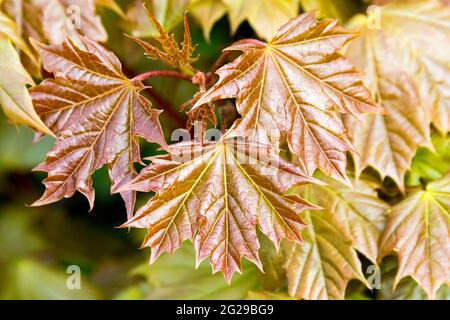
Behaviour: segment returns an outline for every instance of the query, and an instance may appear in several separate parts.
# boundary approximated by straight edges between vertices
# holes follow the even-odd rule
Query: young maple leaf
[[[450,100],[446,93],[450,88],[449,76],[450,76],[449,60],[450,26],[445,19],[450,17],[450,8],[441,6],[437,1],[416,1],[409,4],[399,2],[379,9],[380,18],[380,26],[371,26],[367,18],[358,15],[349,25],[361,34],[360,38],[350,43],[346,51],[346,56],[361,70],[365,71],[365,82],[380,104],[386,109],[387,115],[368,115],[363,118],[363,123],[346,118],[345,124],[352,134],[352,139],[359,156],[354,158],[357,175],[367,167],[371,166],[378,170],[383,178],[387,176],[391,177],[402,191],[404,191],[404,174],[410,168],[412,159],[420,146],[432,148],[430,140],[430,122],[444,134],[450,129]]]
[[[404,191],[404,175],[411,165],[412,160],[417,150],[421,146],[432,147],[430,139],[430,122],[424,102],[415,83],[414,77],[403,68],[399,62],[400,58],[393,42],[386,33],[364,28],[360,31],[361,37],[350,43],[346,51],[346,56],[361,70],[365,71],[365,83],[374,95],[377,102],[385,108],[387,114],[364,115],[360,121],[345,115],[344,122],[352,137],[352,141],[358,153],[354,158],[355,169],[357,177],[370,165],[380,172],[382,178],[388,176],[393,179],[401,191]]]
[[[301,215],[308,225],[302,233],[304,241],[302,247],[294,243],[286,245],[286,256],[285,267],[287,274],[289,294],[300,299],[344,299],[348,282],[352,279],[356,279],[367,285],[368,284],[362,272],[362,267],[356,250],[362,253],[372,262],[376,264],[378,252],[378,241],[385,224],[385,213],[389,208],[388,204],[378,198],[370,183],[363,180],[355,181],[355,189],[350,189],[346,186],[325,177],[325,181],[330,185],[322,186],[306,186],[301,194],[305,199],[325,208],[318,212],[305,211]]]
[[[411,276],[424,289],[430,299],[434,299],[436,292],[440,286],[449,281],[450,251],[450,173],[444,177],[428,185],[426,189],[412,194],[391,209],[388,213],[388,220],[380,241],[380,249],[379,260],[393,252],[399,256],[399,264],[397,274],[394,281],[394,289],[403,277]]]
[[[317,22],[313,13],[305,13],[283,25],[269,44],[254,40],[238,42],[227,49],[244,51],[242,55],[234,61],[218,70],[219,81],[194,105],[193,109],[214,100],[230,98],[236,98],[237,110],[243,116],[233,126],[233,134],[248,137],[250,141],[271,144],[278,148],[280,137],[286,135],[289,148],[300,160],[302,166],[308,174],[312,174],[316,168],[348,184],[349,182],[345,172],[346,164],[346,151],[353,149],[341,120],[336,111],[347,112],[357,116],[365,112],[378,112],[382,109],[372,100],[370,92],[364,87],[361,77],[351,63],[337,51],[355,35],[339,26],[335,20],[327,19]]]
[[[161,49],[158,48],[145,41],[133,36],[128,36],[143,47],[148,57],[153,60],[159,60],[169,66],[182,70],[192,71],[190,64],[196,61],[199,58],[192,56],[196,46],[192,46],[192,41],[189,27],[186,16],[184,16],[184,29],[185,29],[183,42],[179,45],[176,40],[174,34],[168,34],[159,23],[150,10],[144,5],[150,19],[160,35],[156,39],[161,45]]]
[[[394,45],[393,50],[402,53],[395,62],[396,66],[400,67],[409,72],[417,83],[433,125],[443,134],[450,131],[450,76],[450,6],[444,4],[438,0],[421,0],[417,1],[396,1],[391,4],[379,7],[377,12],[379,25],[374,25],[372,32],[389,39]],[[383,61],[384,64],[390,61]]]
[[[151,109],[151,103],[138,93],[145,87],[140,81],[130,80],[123,75],[120,62],[115,55],[87,38],[82,38],[85,48],[80,49],[68,38],[60,45],[47,46],[34,42],[35,47],[39,52],[46,70],[54,74],[55,80],[46,80],[39,85],[30,89],[31,94],[36,111],[44,122],[58,137],[55,145],[48,155],[44,163],[40,164],[35,170],[48,172],[48,178],[43,181],[46,187],[44,195],[32,205],[43,205],[57,201],[64,197],[71,197],[77,189],[86,196],[92,209],[94,198],[91,175],[97,169],[107,164],[112,182],[112,191],[133,179],[137,175],[132,163],[140,161],[139,148],[137,137],[141,136],[149,141],[165,145],[163,135],[158,118],[160,111]],[[135,199],[135,192],[124,190],[121,194],[126,203],[128,217],[132,215]]]
[[[317,209],[317,207],[295,195],[285,195],[286,190],[293,185],[299,185],[318,181],[307,176],[296,166],[286,162],[270,152],[271,148],[239,141],[223,139],[219,142],[205,145],[185,144],[171,147],[172,154],[150,158],[153,163],[141,172],[137,178],[123,188],[147,192],[156,190],[156,195],[145,205],[123,227],[148,228],[148,233],[142,247],[152,247],[151,262],[154,262],[163,252],[172,252],[181,246],[185,240],[194,240],[198,263],[209,256],[214,272],[221,270],[227,281],[231,280],[233,273],[241,270],[241,258],[245,257],[262,269],[258,254],[259,244],[256,230],[258,226],[277,248],[283,238],[301,243],[300,230],[304,225],[299,213],[305,209]],[[266,158],[259,156],[261,150],[267,150]]]

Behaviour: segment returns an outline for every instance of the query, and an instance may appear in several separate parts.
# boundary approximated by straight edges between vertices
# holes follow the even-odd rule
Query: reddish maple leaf
[[[183,144],[170,147],[171,154],[151,158],[152,164],[143,170],[137,178],[124,188],[146,192],[157,191],[156,195],[145,205],[123,226],[149,229],[143,247],[152,247],[151,262],[155,261],[163,252],[172,252],[181,246],[185,240],[194,240],[198,263],[209,256],[214,272],[221,271],[229,282],[235,272],[241,270],[241,257],[247,258],[262,269],[258,254],[259,244],[256,230],[258,225],[261,230],[278,248],[283,237],[301,244],[300,230],[304,224],[298,213],[306,209],[317,209],[317,207],[295,195],[284,195],[292,185],[299,185],[318,181],[305,175],[298,167],[287,162],[272,153],[269,147],[239,141],[223,139],[217,143],[210,143],[203,146],[199,144]]]
[[[30,92],[37,112],[45,123],[58,137],[55,145],[48,155],[44,163],[40,164],[35,170],[48,172],[48,178],[43,181],[46,187],[44,195],[32,205],[43,205],[57,201],[64,197],[71,197],[77,189],[87,197],[92,209],[94,198],[91,176],[93,172],[107,164],[112,182],[112,191],[133,179],[136,173],[132,163],[140,161],[139,148],[137,137],[141,136],[149,141],[165,145],[162,131],[158,119],[160,111],[151,108],[151,103],[138,93],[145,87],[140,81],[130,80],[123,75],[120,62],[115,55],[87,38],[82,38],[85,47],[81,49],[68,38],[60,45],[47,46],[33,42],[41,56],[45,70],[54,74],[55,78],[46,80],[36,87],[31,88]],[[133,212],[135,196],[134,191],[120,192],[125,201],[129,217]]]
[[[313,13],[307,13],[299,16],[281,27],[273,39],[268,43],[252,40],[240,41],[225,50],[243,51],[242,55],[234,61],[218,70],[219,81],[194,105],[194,109],[206,103],[219,99],[236,98],[237,110],[243,116],[234,125],[232,129],[235,135],[246,136],[250,141],[271,144],[278,148],[281,138],[286,136],[289,148],[299,159],[305,171],[310,175],[317,168],[344,182],[349,183],[345,172],[346,164],[346,151],[353,149],[337,111],[358,116],[364,112],[376,113],[382,109],[372,100],[370,92],[364,87],[361,77],[352,64],[337,51],[356,35],[339,26],[336,20],[327,19],[317,22]]]

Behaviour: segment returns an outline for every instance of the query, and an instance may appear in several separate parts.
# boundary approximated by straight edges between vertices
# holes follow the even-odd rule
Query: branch
[[[144,81],[150,78],[157,77],[171,77],[185,80],[191,82],[192,82],[192,77],[188,75],[176,71],[160,70],[153,70],[155,71],[151,71],[135,76],[132,80]]]

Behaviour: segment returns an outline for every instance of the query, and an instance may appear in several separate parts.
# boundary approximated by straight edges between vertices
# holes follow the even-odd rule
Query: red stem
[[[233,46],[241,44],[251,44],[261,46],[265,46],[268,44],[264,42],[256,39],[247,38],[249,39],[245,39],[239,40],[233,43],[231,46]]]
[[[152,71],[146,72],[135,77],[131,80],[145,81],[144,80],[155,77],[170,77],[182,79],[187,81],[192,82],[192,77],[182,73],[176,71],[162,70],[156,70]]]

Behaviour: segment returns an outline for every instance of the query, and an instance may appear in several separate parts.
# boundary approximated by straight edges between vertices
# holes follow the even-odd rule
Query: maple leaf
[[[183,42],[179,46],[173,34],[168,34],[163,28],[149,9],[145,5],[145,9],[147,12],[149,17],[159,34],[160,35],[156,39],[161,45],[161,50],[147,42],[132,36],[128,36],[143,47],[148,57],[153,60],[159,60],[169,66],[183,70],[191,74],[194,73],[190,64],[196,61],[199,58],[191,56],[196,48],[192,44],[190,32],[186,17],[184,17],[184,27],[185,29]]]
[[[401,59],[396,50],[396,44],[389,38],[389,34],[375,29],[354,27],[360,31],[361,37],[350,43],[346,50],[346,56],[355,64],[357,68],[365,73],[365,83],[374,95],[376,101],[386,109],[386,115],[364,115],[361,121],[345,116],[345,124],[352,136],[352,141],[358,153],[354,158],[356,175],[359,176],[364,169],[371,166],[377,170],[383,178],[387,176],[391,177],[400,189],[404,192],[404,175],[411,165],[412,160],[417,150],[421,146],[432,147],[430,139],[430,121],[427,121],[427,111],[419,90],[416,86],[414,78],[410,73],[406,72],[398,61]],[[360,22],[366,24],[365,19]]]
[[[259,244],[256,231],[257,225],[266,236],[278,247],[283,238],[301,243],[300,229],[304,226],[298,212],[317,207],[294,195],[283,195],[289,187],[317,181],[305,175],[295,166],[270,153],[270,148],[238,141],[224,139],[217,143],[203,146],[194,144],[175,146],[171,148],[173,154],[151,158],[152,164],[141,172],[137,178],[123,188],[147,192],[152,190],[158,193],[145,205],[123,227],[148,228],[148,233],[143,246],[152,248],[151,263],[164,252],[172,252],[181,246],[185,240],[194,240],[198,263],[209,256],[214,272],[221,271],[229,283],[234,272],[241,270],[241,257],[246,258],[262,268],[258,254]],[[260,156],[262,150],[267,150],[266,158]]]
[[[448,95],[450,88],[450,41],[450,7],[443,4],[437,0],[431,0],[421,1],[397,1],[387,5],[379,7],[377,11],[378,18],[376,19],[373,32],[377,32],[391,39],[392,43],[396,45],[394,50],[402,53],[396,62],[397,68],[401,66],[412,75],[417,83],[432,122],[439,131],[444,134],[450,131],[450,95]]]
[[[449,282],[450,253],[448,249],[450,244],[450,176],[448,173],[443,179],[428,184],[426,190],[413,193],[391,209],[388,213],[387,225],[380,240],[380,247],[379,260],[394,251],[399,257],[399,267],[394,282],[394,289],[403,277],[410,276],[425,290],[430,299],[434,299],[436,292],[441,285]]]
[[[165,145],[161,128],[158,120],[159,110],[151,109],[151,103],[138,93],[145,87],[141,82],[127,79],[122,73],[120,63],[116,56],[88,38],[83,38],[84,49],[79,48],[68,38],[60,45],[47,46],[34,42],[35,46],[39,52],[43,61],[44,68],[55,75],[55,80],[48,79],[30,90],[34,105],[41,118],[58,137],[56,144],[49,153],[44,163],[38,166],[35,170],[48,172],[48,177],[44,182],[46,189],[44,195],[32,205],[43,205],[57,201],[64,197],[71,197],[77,189],[86,196],[92,209],[94,198],[91,174],[107,163],[112,183],[112,191],[134,178],[136,174],[132,163],[140,161],[137,136],[143,137],[149,141]],[[121,193],[126,203],[128,215],[132,214],[136,194],[130,191]]]
[[[304,241],[303,245],[290,244],[286,245],[286,259],[285,266],[287,273],[289,294],[300,299],[344,299],[347,285],[351,279],[357,279],[367,285],[367,283],[361,270],[361,264],[357,255],[356,250],[362,253],[373,262],[377,260],[378,249],[377,245],[381,231],[384,226],[384,213],[388,207],[386,203],[379,199],[371,184],[363,180],[356,182],[353,190],[328,178],[329,186],[306,186],[301,194],[306,199],[324,208],[324,210],[315,212],[306,211],[301,214],[308,226],[302,233]]]
[[[355,35],[344,29],[334,20],[325,19],[319,22],[315,19],[314,13],[306,13],[292,20],[283,26],[268,44],[256,40],[239,42],[226,49],[243,51],[243,54],[234,61],[218,70],[219,81],[194,105],[194,109],[205,103],[220,99],[235,98],[238,111],[242,116],[234,125],[232,129],[235,135],[250,136],[249,141],[271,144],[277,149],[281,135],[287,135],[288,148],[298,157],[305,171],[311,175],[316,168],[348,184],[348,179],[345,172],[346,164],[346,151],[353,150],[341,120],[336,111],[359,115],[364,112],[377,112],[381,110],[372,99],[369,91],[365,88],[359,75],[353,65],[337,51]]]
[[[37,130],[50,135],[54,135],[44,124],[34,110],[32,102],[27,90],[26,85],[33,84],[33,81],[21,64],[19,56],[9,41],[0,38],[0,104],[6,114],[13,122],[26,124]]]

